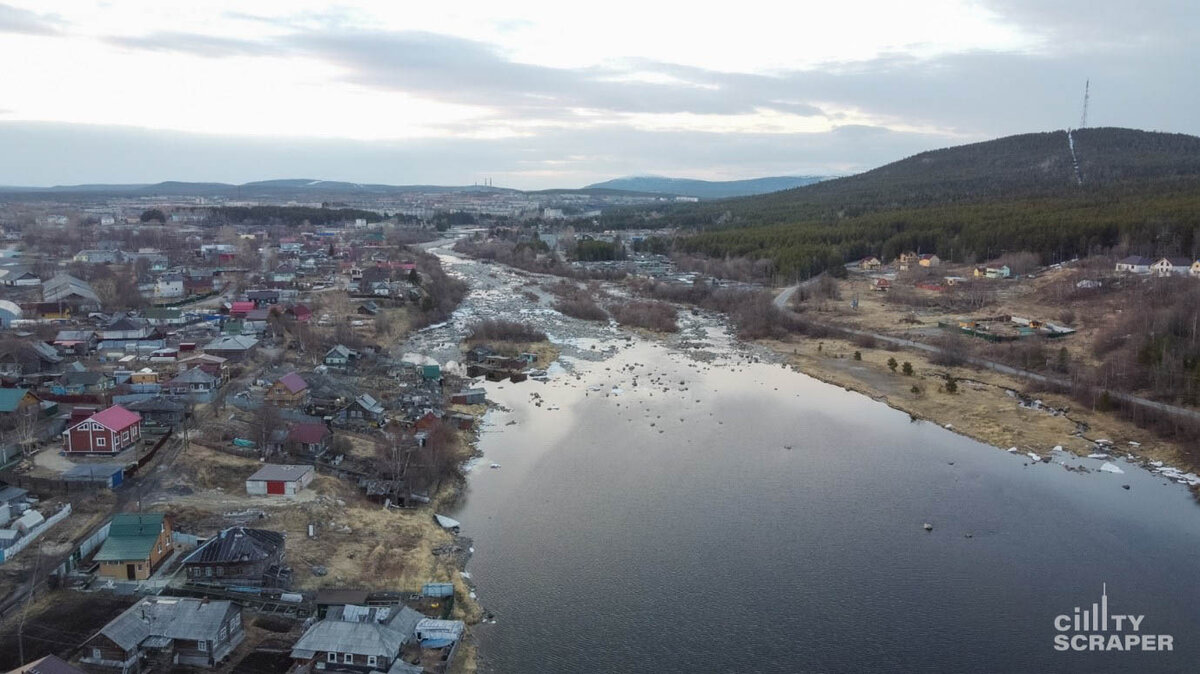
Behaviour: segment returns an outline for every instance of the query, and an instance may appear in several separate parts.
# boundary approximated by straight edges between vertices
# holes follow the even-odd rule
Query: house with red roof
[[[116,454],[136,444],[141,438],[142,416],[117,405],[115,405],[73,423],[62,432],[64,452],[68,454]]]
[[[256,304],[252,301],[236,301],[231,304],[229,315],[233,318],[243,318],[250,312],[256,309]]]
[[[319,457],[325,453],[329,448],[332,437],[332,431],[323,423],[298,423],[289,430],[286,440],[286,446],[295,453],[302,453],[314,458]]]
[[[297,372],[292,372],[276,380],[267,392],[265,398],[271,402],[292,405],[302,403],[307,399],[309,392],[309,385]]]

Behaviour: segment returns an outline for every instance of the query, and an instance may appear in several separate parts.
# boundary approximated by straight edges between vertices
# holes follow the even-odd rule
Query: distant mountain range
[[[634,192],[696,197],[703,199],[716,199],[763,194],[809,185],[828,179],[828,176],[785,176],[726,181],[712,181],[654,176],[630,176],[588,185],[585,189],[611,189]]]
[[[222,197],[240,199],[278,198],[301,199],[312,201],[333,200],[345,197],[371,195],[385,196],[417,192],[518,192],[518,190],[485,186],[441,186],[419,185],[398,186],[378,184],[367,184],[309,179],[279,179],[245,183],[240,185],[223,183],[167,181],[153,184],[94,184],[34,187],[0,186],[0,194],[75,196],[179,196]]]
[[[475,192],[539,194],[543,195],[584,194],[594,196],[630,196],[637,195],[662,197],[689,196],[710,199],[761,194],[813,183],[825,179],[820,177],[778,177],[722,182],[643,176],[616,179],[578,189],[555,189],[527,191],[490,186],[389,185],[308,179],[279,179],[236,184],[205,182],[166,181],[152,184],[89,184],[40,187],[0,186],[0,193],[10,197],[35,198],[53,195],[65,199],[104,196],[164,196],[219,197],[234,199],[291,199],[311,201],[334,201],[352,197],[400,195],[416,192],[433,193],[458,193]]]

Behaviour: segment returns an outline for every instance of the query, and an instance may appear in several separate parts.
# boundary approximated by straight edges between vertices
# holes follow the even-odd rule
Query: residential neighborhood
[[[383,227],[357,227],[360,217],[310,230],[284,226],[206,227],[187,219],[172,227],[132,216],[111,217],[72,239],[62,224],[46,224],[13,243],[17,263],[0,265],[0,622],[16,615],[30,595],[51,592],[71,615],[30,612],[31,635],[65,620],[82,636],[73,646],[25,638],[26,668],[61,657],[63,671],[138,672],[228,668],[246,658],[270,660],[256,671],[448,672],[455,663],[468,622],[480,619],[456,560],[469,545],[438,525],[428,503],[456,483],[459,467],[469,455],[483,391],[423,358],[408,360],[393,348],[408,332],[446,317],[462,295],[462,285],[442,272],[437,259],[407,242],[434,239],[433,229],[393,222]],[[410,549],[435,550],[410,569],[348,560],[364,526],[366,539],[406,559]],[[319,593],[367,587],[373,594],[333,607],[316,604]]]

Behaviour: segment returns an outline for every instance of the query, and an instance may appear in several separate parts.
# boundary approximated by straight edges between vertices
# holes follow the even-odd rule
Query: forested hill
[[[1066,132],[1030,134],[924,153],[865,173],[768,195],[686,205],[658,214],[657,223],[705,230],[677,241],[678,248],[717,257],[745,257],[771,260],[780,276],[800,278],[869,254],[889,259],[906,250],[929,252],[957,262],[983,261],[1008,252],[1032,251],[1048,262],[1113,250],[1149,255],[1200,255],[1200,137],[1116,129],[1086,129],[1072,133],[1083,184],[1076,179]],[[645,219],[633,213],[624,214],[632,222]]]
[[[859,215],[870,211],[1033,196],[1064,195],[1079,192],[1066,131],[1020,135],[926,152],[863,173],[770,194],[678,207],[668,218],[690,226],[740,226]],[[1119,183],[1155,181],[1200,176],[1200,137],[1114,128],[1079,129],[1072,134],[1084,188],[1089,191]]]
[[[603,188],[645,193],[664,194],[695,197],[702,199],[715,199],[763,194],[816,183],[827,178],[816,176],[785,176],[726,181],[711,181],[653,176],[631,176],[589,185],[586,189]]]

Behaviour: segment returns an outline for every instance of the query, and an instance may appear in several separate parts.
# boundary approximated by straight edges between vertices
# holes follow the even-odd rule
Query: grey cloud
[[[690,71],[703,77],[686,83],[650,83],[626,79],[632,74],[628,69],[609,66],[578,69],[562,69],[516,62],[484,43],[444,35],[420,32],[380,33],[352,32],[327,32],[293,35],[284,41],[295,50],[348,68],[350,79],[358,83],[408,92],[448,102],[505,108],[521,117],[536,117],[551,109],[581,108],[628,113],[670,113],[733,114],[750,112],[757,106],[770,107],[767,100],[746,100],[720,87],[721,79],[703,71]],[[818,108],[793,103],[790,110],[804,114],[822,114]],[[697,87],[717,83],[717,88]]]
[[[0,3],[0,33],[11,33],[31,35],[57,35],[66,24],[60,17],[50,14],[41,14]]]
[[[157,32],[141,36],[114,36],[106,38],[106,42],[128,49],[163,52],[184,53],[210,58],[237,56],[269,56],[282,54],[283,50],[269,42],[237,39],[182,32]]]

